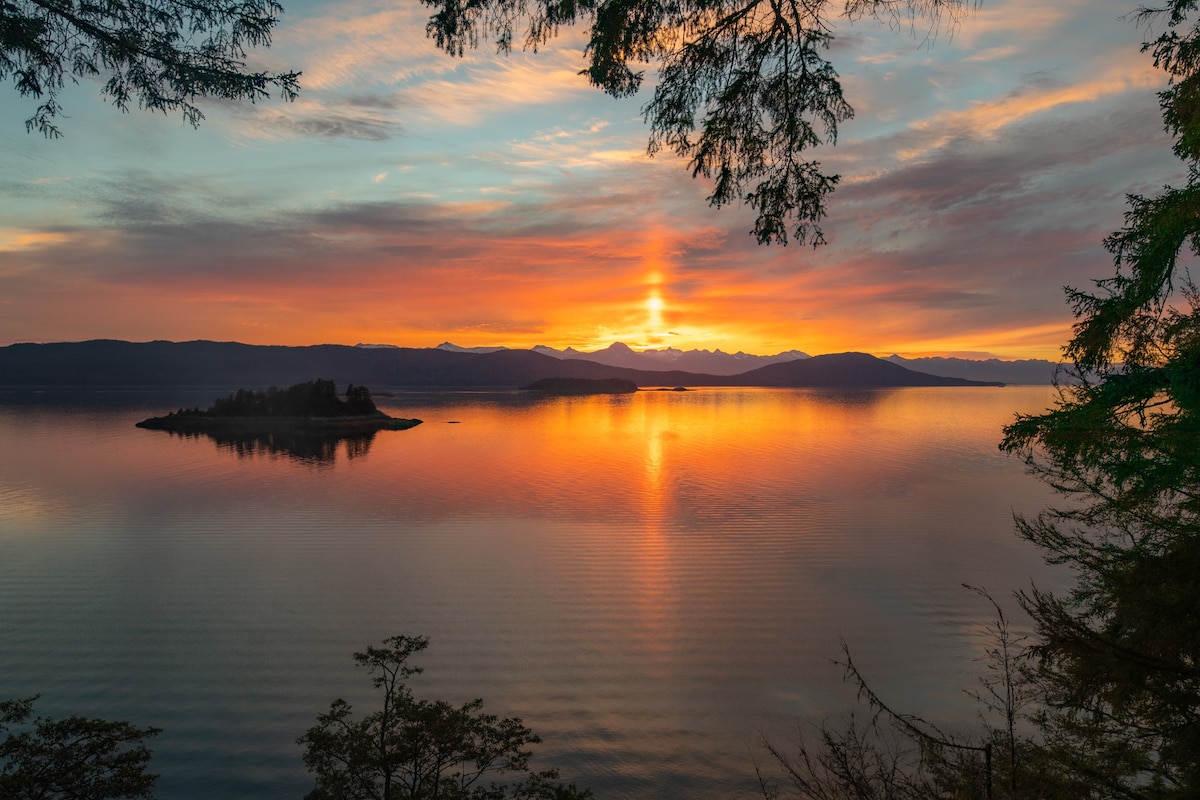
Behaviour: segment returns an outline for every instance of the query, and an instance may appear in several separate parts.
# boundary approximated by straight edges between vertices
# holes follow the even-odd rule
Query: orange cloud
[[[900,161],[916,160],[956,138],[968,135],[977,138],[994,137],[1000,130],[1021,122],[1035,115],[1059,109],[1063,106],[1095,102],[1106,97],[1132,91],[1160,89],[1165,83],[1162,73],[1145,64],[1139,69],[1113,68],[1103,75],[1085,82],[1042,90],[1027,90],[1010,94],[993,100],[975,102],[967,109],[946,111],[912,124],[909,129],[926,136],[919,147],[896,150],[895,155]]]
[[[67,235],[59,232],[48,232],[20,230],[6,230],[0,229],[0,252],[15,252],[64,243],[67,239]]]

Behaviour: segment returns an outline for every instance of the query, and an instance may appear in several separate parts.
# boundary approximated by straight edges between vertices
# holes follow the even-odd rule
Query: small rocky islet
[[[135,424],[141,428],[179,432],[228,432],[249,433],[287,431],[337,432],[371,432],[381,430],[403,430],[421,424],[422,420],[392,417],[377,409],[366,386],[348,385],[344,397],[337,394],[335,382],[329,380],[317,379],[282,389],[274,387],[261,391],[241,389],[227,397],[216,400],[209,409],[180,409],[161,417],[152,417]]]
[[[580,396],[604,394],[628,394],[637,392],[639,388],[635,382],[620,378],[590,378],[554,377],[541,379],[522,387],[521,390],[545,395],[560,396]]]

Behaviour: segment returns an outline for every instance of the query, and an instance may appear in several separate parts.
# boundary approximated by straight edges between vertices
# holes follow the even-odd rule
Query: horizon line
[[[815,354],[795,347],[769,354],[751,353],[744,350],[728,351],[718,347],[713,349],[693,348],[686,350],[670,346],[663,347],[637,346],[618,341],[594,350],[583,350],[570,345],[561,348],[542,344],[530,346],[491,345],[461,346],[447,340],[432,346],[421,346],[360,342],[349,344],[338,342],[320,342],[309,344],[263,344],[239,341],[198,338],[192,339],[156,339],[137,340],[108,337],[96,337],[85,339],[45,341],[12,341],[0,346],[4,348],[22,345],[80,344],[90,342],[116,342],[132,344],[166,343],[177,344],[200,342],[219,344],[233,344],[255,347],[292,347],[297,348],[330,346],[369,349],[415,349],[473,352],[492,351],[533,351],[545,349],[561,353],[571,351],[586,356],[605,352],[615,345],[622,345],[635,355],[672,351],[683,354],[694,353],[720,354],[735,357],[740,355],[752,358],[772,358],[791,353],[800,353],[799,358],[813,358],[818,356],[848,353],[864,353],[880,359],[899,358],[910,361],[920,359],[939,359],[969,361],[996,361],[1010,363],[1034,361],[1055,364],[1065,363],[1061,359],[1054,361],[1043,358],[1003,358],[986,352],[972,351],[957,351],[952,355],[939,352],[906,353],[848,349]]]

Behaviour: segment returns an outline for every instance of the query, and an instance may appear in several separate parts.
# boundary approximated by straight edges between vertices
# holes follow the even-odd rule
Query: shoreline
[[[383,414],[334,417],[224,417],[176,415],[149,418],[135,424],[139,428],[177,432],[197,432],[269,433],[294,431],[311,432],[362,432],[384,430],[405,430],[422,424],[422,420],[391,417]]]

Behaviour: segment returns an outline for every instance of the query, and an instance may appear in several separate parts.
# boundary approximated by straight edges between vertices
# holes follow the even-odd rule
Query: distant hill
[[[305,347],[262,346],[210,341],[132,343],[110,339],[74,343],[18,344],[0,348],[0,388],[83,388],[114,387],[137,388],[198,387],[219,389],[288,386],[319,376],[340,383],[412,389],[515,389],[545,378],[626,379],[640,386],[761,386],[834,387],[972,385],[970,381],[923,374],[864,354],[851,353],[815,357],[771,364],[733,376],[669,370],[642,370],[606,365],[587,360],[561,358],[526,350],[502,350],[494,352],[455,352],[437,348],[359,347],[324,345]]]
[[[893,355],[884,359],[905,368],[944,376],[986,381],[999,381],[1009,384],[1052,384],[1060,367],[1057,363],[1045,360],[1026,360],[1002,361],[998,359],[977,360],[937,357],[907,359],[897,355]]]
[[[999,382],[972,381],[967,379],[939,376],[911,370],[867,354],[850,352],[813,357],[808,359],[768,365],[736,376],[740,385],[771,387],[838,387],[851,388],[921,386],[961,386],[1004,385]]]
[[[264,346],[212,341],[134,343],[114,340],[95,340],[75,343],[15,344],[0,349],[0,386],[33,388],[160,387],[259,388],[297,384],[318,375],[342,384],[349,383],[419,389],[513,389],[547,377],[626,378],[643,385],[658,385],[677,373],[651,373],[616,369],[586,361],[563,360],[521,349],[483,353],[457,352],[434,348],[364,347],[325,345],[302,347]],[[697,378],[697,384],[712,385],[721,381],[711,377],[707,382]]]

